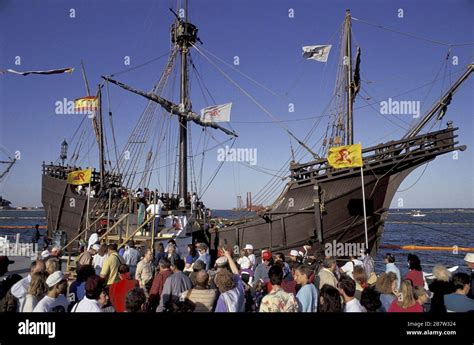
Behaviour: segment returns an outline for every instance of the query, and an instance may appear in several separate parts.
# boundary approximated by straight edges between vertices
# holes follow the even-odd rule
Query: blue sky
[[[170,51],[169,27],[173,19],[167,8],[176,6],[176,1],[53,1],[0,1],[0,69],[34,70],[71,66],[77,68],[72,74],[49,76],[32,76],[0,75],[0,145],[11,153],[20,150],[21,159],[0,187],[0,194],[17,205],[40,205],[41,161],[57,160],[60,142],[70,138],[82,118],[76,116],[55,114],[55,102],[64,98],[73,99],[84,96],[84,86],[79,67],[81,59],[85,62],[90,83],[93,87],[100,82],[100,75],[108,74],[141,64]],[[241,62],[236,68],[275,92],[276,96],[255,85],[220,63],[223,69],[280,120],[294,120],[323,115],[334,88],[335,70],[338,56],[336,31],[342,23],[346,7],[350,8],[353,17],[400,31],[451,44],[474,42],[473,20],[474,4],[470,1],[319,1],[301,0],[224,1],[190,0],[190,21],[197,25],[204,48],[231,65],[237,55]],[[448,47],[397,34],[358,22],[353,22],[354,41],[362,48],[361,74],[370,103],[386,100],[405,91],[432,82],[445,60]],[[459,128],[459,141],[469,149],[460,153],[456,161],[451,153],[438,158],[428,166],[419,180],[424,168],[418,169],[405,180],[399,190],[410,189],[396,194],[393,207],[401,197],[406,208],[437,207],[474,207],[473,112],[473,82],[471,77],[456,94],[442,125],[449,119]],[[258,166],[278,170],[290,156],[288,135],[247,98],[225,79],[198,52],[193,52],[194,62],[217,104],[233,102],[232,126],[240,135],[234,147],[257,149]],[[255,195],[272,177],[236,163],[226,163],[203,199],[212,208],[235,208],[236,195],[250,191]],[[378,103],[369,108],[361,98],[355,104],[355,141],[367,146],[401,137],[404,131],[380,115]],[[473,60],[474,45],[452,46],[451,56],[458,56],[458,65],[448,64],[446,79],[442,70],[436,83],[401,96],[396,99],[421,101],[422,112],[428,108],[444,88]],[[119,144],[124,143],[147,101],[111,85],[111,100]],[[116,78],[144,90],[149,90],[159,77],[164,66],[165,58]],[[301,46],[332,43],[333,48],[327,64],[302,60]],[[303,138],[316,119],[285,122],[298,137]],[[216,150],[208,152],[205,164],[204,182],[211,176],[217,164],[217,154]],[[193,108],[197,111],[206,105],[194,79],[191,90]],[[308,143],[314,145],[327,127],[324,119]],[[97,152],[94,148],[83,163],[96,165]],[[130,56],[132,66],[124,66],[124,56]],[[289,102],[295,105],[294,113],[287,112]],[[411,122],[411,115],[400,115],[404,121]],[[194,127],[192,137],[198,138],[200,131]],[[16,56],[21,57],[21,66],[14,65]],[[70,9],[75,9],[76,18],[70,18]],[[404,18],[398,18],[398,9],[403,9]],[[224,135],[213,133],[221,141],[226,139]],[[294,10],[294,19],[288,16],[290,8]],[[151,180],[157,184],[158,175]]]

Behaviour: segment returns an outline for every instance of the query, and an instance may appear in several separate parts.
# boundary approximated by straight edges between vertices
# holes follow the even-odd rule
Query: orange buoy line
[[[13,226],[0,226],[0,229],[30,229],[35,227],[31,225],[25,226],[15,226],[11,225]],[[48,227],[46,226],[39,226],[40,229],[45,229]]]
[[[416,250],[437,251],[455,251],[474,252],[474,248],[465,247],[453,246],[448,247],[444,246],[425,246],[407,245],[403,246],[393,245],[381,245],[380,248],[387,249],[391,249],[412,250]]]

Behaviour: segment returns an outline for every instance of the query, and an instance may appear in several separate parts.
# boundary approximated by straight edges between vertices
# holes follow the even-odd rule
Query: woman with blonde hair
[[[382,273],[378,278],[375,285],[375,290],[380,293],[380,300],[382,304],[382,311],[387,312],[390,306],[396,297],[395,293],[399,291],[397,289],[398,283],[397,276],[394,272],[390,272],[386,273]]]
[[[48,276],[46,272],[38,272],[31,275],[31,282],[27,293],[25,298],[25,302],[21,311],[22,312],[32,312],[35,307],[40,300],[44,297],[48,290],[48,287],[46,283],[47,276]]]
[[[455,290],[454,286],[451,280],[451,272],[447,270],[445,266],[439,264],[433,267],[433,274],[435,278],[428,286],[429,289],[433,294],[431,301],[431,305],[430,312],[437,313],[446,313],[446,308],[444,302],[444,296],[448,294],[453,293]]]
[[[388,312],[423,312],[423,306],[417,302],[411,280],[405,280],[401,282],[399,293],[396,299],[393,301],[388,310]]]

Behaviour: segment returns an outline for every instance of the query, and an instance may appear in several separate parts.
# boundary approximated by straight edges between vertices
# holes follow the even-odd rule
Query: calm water
[[[427,216],[416,218],[411,216],[410,210],[391,210],[388,219],[382,241],[382,245],[410,245],[443,246],[450,247],[454,246],[474,248],[474,209],[467,209],[463,211],[447,209],[422,209],[421,212]],[[9,235],[12,242],[17,233],[20,233],[20,242],[31,242],[34,224],[47,225],[43,210],[34,211],[0,210],[0,232],[0,236]],[[467,272],[464,266],[464,251],[456,254],[451,251],[415,251],[420,258],[425,272],[431,272],[432,265],[442,263],[447,266],[460,266],[460,270]],[[376,257],[377,271],[381,273],[384,269],[382,262],[384,253],[391,252],[396,256],[397,264],[403,275],[407,270],[406,259],[408,252],[403,250],[380,249]],[[252,212],[239,212],[228,210],[215,210],[213,215],[233,219],[245,216],[251,216]],[[24,229],[5,229],[1,226],[20,225],[28,227]],[[41,230],[42,234],[47,230]]]

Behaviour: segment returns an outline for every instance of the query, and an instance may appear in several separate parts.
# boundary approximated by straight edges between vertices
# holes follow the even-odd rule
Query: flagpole
[[[368,243],[368,234],[367,225],[366,212],[365,193],[364,179],[363,170],[363,162],[360,168],[361,174],[362,191],[363,207],[364,225],[365,231],[365,235],[366,249],[368,249],[369,248]]]

